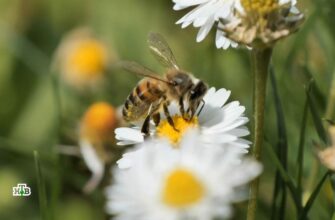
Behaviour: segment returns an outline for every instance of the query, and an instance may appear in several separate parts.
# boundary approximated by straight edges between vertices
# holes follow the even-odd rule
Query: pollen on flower
[[[69,57],[69,68],[73,69],[75,73],[79,74],[83,74],[83,76],[88,78],[93,77],[97,74],[101,74],[103,72],[106,65],[106,56],[107,58],[105,47],[99,41],[92,39],[88,39],[79,43],[73,50]]]
[[[253,11],[257,13],[262,15],[270,12],[276,8],[277,6],[278,8],[278,1],[276,0],[242,0],[241,3],[245,10],[251,12],[249,11]]]
[[[198,117],[194,117],[189,121],[188,121],[182,118],[184,117],[178,116],[177,115],[172,117],[175,127],[175,129],[169,124],[167,120],[165,120],[161,121],[156,130],[159,137],[164,137],[169,139],[171,143],[176,144],[180,141],[185,132],[190,128],[193,128],[198,126]]]
[[[165,182],[162,193],[162,199],[165,204],[172,207],[177,208],[183,208],[198,202],[204,197],[205,192],[205,188],[202,183],[194,174],[187,170],[183,169],[176,169],[169,174],[166,179]]]
[[[82,135],[91,139],[105,139],[111,136],[112,136],[115,127],[116,127],[117,123],[116,112],[115,110],[112,106],[107,103],[103,102],[98,102],[89,107],[89,108],[85,113],[82,120],[81,127],[81,133]]]

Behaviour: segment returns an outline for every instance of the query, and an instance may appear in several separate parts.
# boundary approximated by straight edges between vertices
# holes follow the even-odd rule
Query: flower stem
[[[260,160],[262,146],[263,142],[264,132],[264,114],[265,106],[266,88],[267,76],[268,76],[270,60],[271,60],[272,48],[266,48],[264,49],[254,49],[251,51],[251,55],[254,78],[253,95],[253,144],[252,153],[255,159]],[[247,220],[255,220],[256,218],[257,201],[258,193],[259,182],[259,178],[256,178],[251,184],[249,199],[247,215]]]

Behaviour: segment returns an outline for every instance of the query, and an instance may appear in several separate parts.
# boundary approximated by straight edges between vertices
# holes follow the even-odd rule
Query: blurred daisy
[[[302,23],[304,16],[296,7],[297,0],[237,0],[235,6],[235,13],[230,19],[220,19],[221,23],[220,29],[225,32],[228,38],[234,41],[248,46],[261,48],[266,47],[270,47],[278,40],[296,31]]]
[[[220,24],[219,19],[229,19],[233,14],[234,7],[237,0],[172,0],[175,4],[173,8],[176,10],[181,10],[187,8],[196,7],[192,10],[179,20],[178,19],[177,24],[181,24],[183,29],[191,24],[196,28],[200,28],[196,39],[198,43],[203,40],[207,36],[209,32],[216,23]],[[236,47],[239,45],[226,37],[224,32],[220,29],[217,29],[216,36],[216,47],[226,49],[230,47]]]
[[[182,146],[180,150],[173,149],[168,142],[147,141],[142,148],[141,155],[133,160],[133,166],[126,170],[121,170],[117,169],[113,172],[114,176],[114,184],[107,188],[106,193],[108,202],[106,208],[109,214],[115,215],[114,219],[131,220],[135,219],[142,220],[168,220],[191,219],[208,220],[216,217],[221,218],[226,218],[232,216],[232,203],[247,199],[245,188],[247,183],[260,174],[262,168],[257,162],[250,160],[244,160],[240,163],[236,163],[236,158],[240,158],[240,155],[231,151],[223,153],[222,148],[214,145],[212,149],[202,147],[196,133],[192,133],[184,138],[181,144]]]
[[[95,189],[100,182],[104,174],[105,164],[110,161],[110,157],[108,153],[108,148],[114,140],[113,137],[114,130],[117,125],[117,120],[116,113],[113,107],[107,103],[103,102],[99,102],[90,106],[84,115],[81,121],[80,128],[80,139],[79,144],[81,153],[86,164],[89,169],[92,173],[91,179],[89,180],[84,188],[84,192],[90,192]]]
[[[177,131],[168,123],[166,119],[161,120],[161,121],[157,127],[153,126],[151,127],[150,136],[168,139],[173,146],[178,147],[178,143],[189,128],[196,128],[200,130],[200,136],[199,140],[209,145],[215,143],[224,145],[229,143],[229,146],[233,146],[246,153],[250,143],[242,138],[243,137],[249,134],[248,128],[244,126],[248,121],[248,118],[244,116],[245,107],[240,105],[239,101],[227,102],[231,92],[225,89],[220,89],[216,91],[215,88],[210,88],[204,98],[205,104],[200,114],[189,121],[185,121],[180,115],[178,107],[175,105],[171,105],[170,112],[173,117],[174,124],[178,131]],[[117,140],[119,140],[118,145],[128,145],[144,142],[144,136],[141,132],[140,127],[127,128],[123,127],[115,130]]]
[[[73,86],[78,87],[90,85],[91,86],[95,85],[102,77],[106,70],[109,61],[113,61],[115,59],[115,55],[110,54],[107,50],[107,46],[102,41],[97,39],[88,28],[81,28],[73,31],[64,37],[59,46],[56,53],[56,58],[55,63],[56,67],[60,72],[65,82]]]

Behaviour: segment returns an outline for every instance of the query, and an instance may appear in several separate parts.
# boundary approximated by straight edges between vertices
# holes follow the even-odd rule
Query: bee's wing
[[[171,68],[179,69],[175,57],[172,52],[172,51],[163,36],[158,33],[149,33],[148,38],[148,42],[150,50],[154,55],[157,60],[166,67]]]
[[[171,82],[167,81],[155,72],[144,66],[136,62],[132,61],[120,61],[119,64],[122,68],[132,73],[134,73],[141,76],[152,78],[157,80],[162,81],[166,83],[171,84]]]

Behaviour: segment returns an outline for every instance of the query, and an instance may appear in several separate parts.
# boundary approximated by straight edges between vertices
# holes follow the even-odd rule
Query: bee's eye
[[[172,80],[172,84],[175,86],[179,85],[184,81],[181,79],[175,78],[177,79]]]

